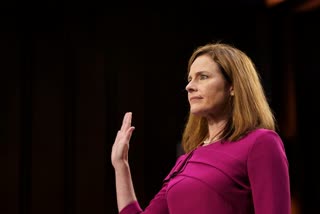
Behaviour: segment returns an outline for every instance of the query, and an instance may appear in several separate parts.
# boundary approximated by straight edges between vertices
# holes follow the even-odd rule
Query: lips
[[[198,96],[193,96],[195,97],[190,97],[189,100],[189,102],[202,99],[202,98]]]

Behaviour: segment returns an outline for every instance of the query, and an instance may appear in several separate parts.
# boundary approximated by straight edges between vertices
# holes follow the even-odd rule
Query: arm
[[[115,171],[116,186],[116,190],[117,204],[119,212],[125,207],[131,203],[137,200],[134,189],[128,161],[128,156],[129,144],[132,133],[135,128],[131,125],[132,113],[128,111],[124,116],[121,128],[118,132],[112,148],[111,161]]]
[[[259,137],[258,137],[249,154],[248,159],[248,171],[252,192],[255,214],[291,214],[291,202],[290,191],[289,176],[288,163],[284,148],[283,143],[278,135],[274,133],[268,133]]]
[[[133,202],[129,204],[121,210],[120,214],[165,214],[169,214],[168,208],[166,200],[166,194],[168,182],[164,183],[161,189],[150,202],[148,206],[146,207],[144,211],[141,209],[137,201],[133,201]]]
[[[166,195],[167,182],[164,183],[161,189],[151,201],[144,212],[140,207],[136,197],[134,189],[128,161],[128,156],[129,144],[132,133],[134,129],[131,125],[132,113],[128,112],[124,116],[121,128],[118,132],[114,143],[112,149],[111,157],[111,161],[115,171],[116,187],[116,194],[117,200],[118,210],[120,214],[137,214],[141,213],[158,214],[168,214],[168,211],[165,194]]]

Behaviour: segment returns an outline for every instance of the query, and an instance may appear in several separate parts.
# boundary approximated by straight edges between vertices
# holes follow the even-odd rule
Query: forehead
[[[192,75],[198,72],[219,72],[219,67],[217,63],[211,59],[211,57],[207,55],[202,55],[198,57],[197,57],[191,65],[190,68],[189,75]]]

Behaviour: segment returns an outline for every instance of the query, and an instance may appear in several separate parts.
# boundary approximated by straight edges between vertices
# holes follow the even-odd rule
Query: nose
[[[186,91],[190,93],[196,90],[195,86],[194,85],[193,81],[190,81],[186,86],[186,88],[185,86]]]

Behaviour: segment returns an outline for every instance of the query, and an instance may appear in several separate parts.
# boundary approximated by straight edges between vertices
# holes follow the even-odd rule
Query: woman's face
[[[186,89],[188,93],[188,98],[190,106],[190,113],[208,118],[215,118],[223,116],[226,111],[228,101],[232,87],[228,84],[223,75],[217,63],[213,61],[208,55],[203,55],[196,58],[192,64],[190,68],[188,79],[189,83],[187,84]]]

